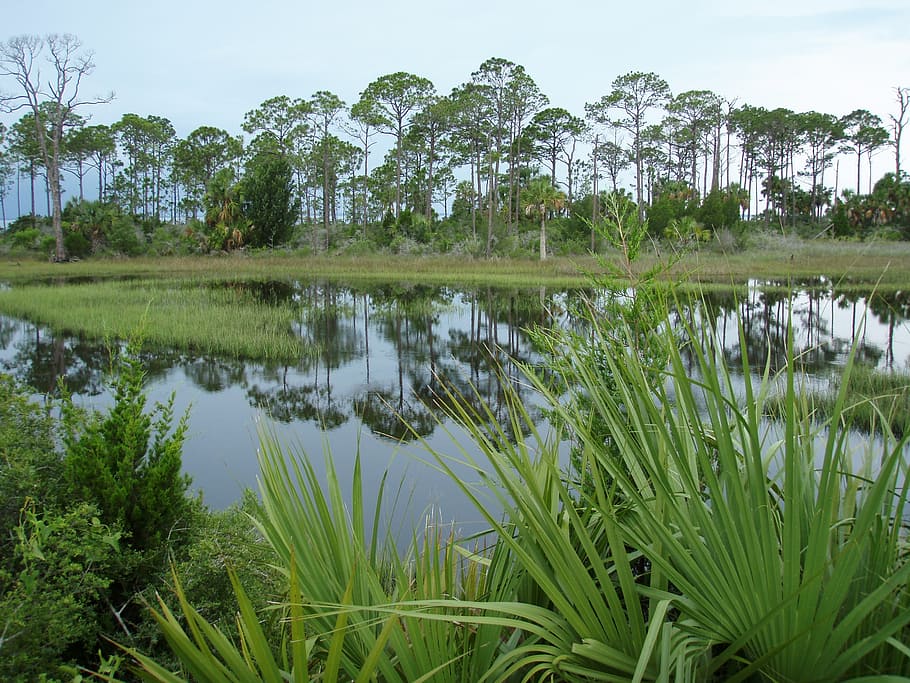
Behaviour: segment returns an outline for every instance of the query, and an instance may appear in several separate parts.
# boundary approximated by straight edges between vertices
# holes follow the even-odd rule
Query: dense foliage
[[[0,204],[16,176],[16,196],[30,195],[29,214],[12,222],[9,247],[80,257],[93,253],[173,253],[291,245],[312,250],[460,251],[479,256],[593,252],[603,246],[585,238],[583,219],[597,221],[608,193],[627,192],[660,240],[705,241],[747,219],[782,229],[804,227],[813,234],[853,235],[905,238],[907,213],[901,202],[908,183],[900,158],[901,137],[910,112],[908,87],[893,88],[898,112],[886,127],[881,117],[862,108],[840,115],[740,104],[705,89],[675,93],[659,74],[634,71],[615,77],[607,93],[585,104],[583,117],[552,104],[523,66],[502,58],[489,58],[446,96],[425,77],[403,71],[377,77],[351,105],[323,89],[306,98],[277,94],[246,113],[241,126],[249,140],[204,123],[182,138],[164,116],[127,114],[111,126],[91,125],[77,107],[107,102],[54,97],[32,78],[34,65],[66,48],[69,62],[49,60],[50,68],[88,76],[94,66],[90,54],[77,61],[81,45],[74,36],[22,36],[0,43],[0,64],[25,92],[4,96],[8,104],[30,101],[24,117],[0,129]],[[78,181],[78,192],[64,209],[59,191],[48,191],[47,207],[39,207],[43,176],[52,180],[67,171]],[[895,161],[890,188],[873,189],[871,158],[891,146]],[[831,169],[842,160],[856,164],[856,180],[843,181]],[[539,202],[543,184],[562,199]],[[48,222],[36,217],[46,208]]]
[[[8,377],[0,376],[0,676],[5,681],[70,680],[75,667],[99,668],[109,661],[115,665],[107,639],[115,637],[156,653],[165,661],[171,661],[143,604],[161,590],[168,594],[171,563],[205,616],[233,633],[232,590],[224,570],[230,564],[249,588],[259,608],[278,593],[274,572],[269,569],[270,553],[249,518],[259,505],[250,495],[226,511],[212,512],[188,496],[188,480],[181,470],[181,452],[188,416],[174,423],[171,403],[146,411],[143,368],[134,347],[128,355],[115,354],[110,380],[114,403],[106,413],[84,411],[66,395],[61,403],[59,422]],[[267,633],[278,633],[274,622]]]
[[[173,425],[173,394],[167,403],[156,405],[152,413],[147,413],[142,363],[133,347],[123,356],[117,355],[112,373],[113,406],[107,414],[87,414],[76,406],[68,395],[63,396],[62,409],[63,443],[66,455],[63,465],[68,493],[72,498],[95,503],[105,520],[116,525],[126,533],[133,548],[142,552],[148,552],[159,548],[188,510],[187,491],[190,481],[182,471],[182,447],[188,423],[188,413]]]
[[[0,652],[0,674],[7,681],[33,681],[41,674],[55,676],[60,665],[73,662],[92,663],[101,644],[98,637],[110,623],[108,601],[111,587],[121,571],[120,531],[100,521],[99,511],[89,503],[77,503],[62,509],[39,509],[34,501],[26,501],[18,524],[3,531],[15,533],[15,547],[5,560],[6,570],[0,576],[0,618],[3,622],[4,636]]]

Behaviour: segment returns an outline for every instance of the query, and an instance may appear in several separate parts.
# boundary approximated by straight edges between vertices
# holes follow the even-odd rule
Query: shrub
[[[149,244],[148,249],[151,254],[159,256],[171,256],[181,254],[189,253],[188,243],[187,242],[177,226],[169,225],[164,225],[155,228],[149,240]]]
[[[66,253],[72,257],[83,257],[87,256],[91,253],[92,247],[90,240],[80,233],[76,232],[68,232],[64,237],[64,246]]]
[[[114,220],[107,235],[107,243],[110,249],[118,254],[129,256],[136,256],[142,253],[144,246],[144,237],[140,239],[141,232],[136,225],[131,217],[127,216],[121,216]]]
[[[280,571],[274,568],[275,557],[273,551],[256,527],[253,516],[261,518],[263,512],[254,492],[247,490],[240,501],[223,511],[210,511],[198,504],[192,504],[187,537],[174,565],[174,572],[179,576],[187,595],[199,613],[228,633],[235,631],[235,612],[233,590],[226,570],[230,567],[241,581],[251,601],[260,609],[281,598],[286,590]],[[270,635],[280,635],[281,611],[272,610],[264,615]]]
[[[648,225],[652,236],[660,237],[673,220],[696,214],[698,207],[698,193],[684,182],[676,181],[668,181],[660,184],[656,191],[656,195],[652,203],[647,210]]]
[[[63,439],[65,449],[64,472],[69,491],[75,498],[95,503],[106,523],[119,524],[129,536],[130,545],[140,551],[158,551],[173,525],[186,514],[189,479],[182,471],[182,447],[187,427],[188,413],[173,426],[173,393],[168,402],[156,405],[150,414],[146,414],[145,374],[138,356],[138,345],[131,343],[124,354],[114,354],[111,384],[115,403],[108,413],[86,412],[75,406],[69,394],[64,395],[61,412]]]
[[[716,232],[724,228],[728,228],[738,222],[740,218],[740,205],[736,195],[717,189],[708,193],[696,214],[699,220],[709,229]]]
[[[742,237],[742,232],[735,231],[728,228],[724,228],[715,233],[715,241],[711,244],[718,252],[728,254],[733,253],[735,250],[744,248]]]
[[[52,225],[49,218],[36,215],[25,214],[20,216],[8,225],[7,232],[11,234],[20,231],[32,229],[38,229],[42,227],[48,228]]]
[[[37,228],[30,227],[13,232],[10,232],[9,237],[11,244],[15,248],[30,250],[39,249],[45,236],[44,233]]]
[[[31,401],[27,391],[16,384],[10,376],[0,375],[0,534],[0,567],[12,554],[12,537],[6,533],[18,524],[20,511],[28,499],[47,505],[53,505],[60,496],[60,458],[55,450],[53,422],[47,412],[39,405]]]
[[[0,640],[0,678],[5,681],[35,681],[43,674],[54,674],[59,665],[68,662],[85,662],[98,647],[99,624],[105,621],[108,613],[105,597],[117,564],[119,532],[99,521],[97,508],[87,503],[77,504],[65,513],[48,510],[39,513],[34,502],[23,507],[21,522],[14,528],[15,540],[11,570],[0,571],[0,623],[3,636]]]

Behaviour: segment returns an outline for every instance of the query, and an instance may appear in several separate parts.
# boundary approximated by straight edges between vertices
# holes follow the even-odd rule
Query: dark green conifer
[[[62,406],[63,439],[66,452],[64,463],[65,479],[74,498],[96,503],[106,524],[118,524],[129,535],[129,544],[136,550],[145,551],[159,548],[173,526],[188,511],[186,493],[191,479],[182,472],[182,448],[188,424],[188,413],[184,414],[174,427],[173,394],[166,403],[157,403],[151,412],[146,412],[145,374],[138,353],[138,344],[131,343],[124,353],[118,353],[113,360],[112,385],[114,404],[107,413],[87,412],[76,407],[69,396],[65,396]]]

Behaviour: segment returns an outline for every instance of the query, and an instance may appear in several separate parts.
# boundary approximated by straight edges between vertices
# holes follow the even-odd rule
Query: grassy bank
[[[249,252],[211,256],[123,259],[94,259],[64,264],[22,260],[0,260],[0,280],[19,282],[42,278],[117,277],[189,277],[219,279],[254,279],[317,278],[349,282],[389,281],[468,285],[573,287],[587,284],[583,272],[600,269],[591,257],[554,257],[545,261],[516,259],[485,260],[459,256],[399,256],[384,254],[365,256],[310,256],[287,252]],[[877,283],[888,290],[910,284],[910,244],[887,242],[828,242],[766,237],[748,249],[725,254],[714,247],[684,254],[667,275],[679,281],[722,286],[745,283],[749,279],[790,281],[825,277],[845,289]],[[656,251],[641,258],[636,265],[643,270],[651,267],[659,256]]]
[[[61,332],[123,339],[143,321],[149,342],[193,351],[259,359],[292,361],[308,351],[306,344],[291,331],[300,314],[300,307],[292,303],[266,305],[241,288],[201,286],[217,282],[318,279],[346,284],[411,283],[434,285],[571,288],[590,286],[585,273],[600,272],[604,266],[591,257],[538,260],[480,260],[462,257],[428,256],[308,256],[283,252],[252,252],[213,256],[127,259],[95,259],[63,264],[34,261],[0,261],[0,281],[12,285],[0,292],[0,313],[48,325]],[[866,292],[874,285],[881,294],[906,288],[910,280],[910,244],[811,242],[781,239],[742,253],[724,254],[711,250],[688,253],[677,262],[666,276],[699,290],[739,288],[750,279],[780,283],[780,287],[836,284],[840,293],[853,289]],[[635,267],[645,271],[664,255],[653,253],[637,261]]]
[[[877,285],[878,291],[889,291],[907,286],[910,281],[910,244],[894,242],[862,242],[814,241],[791,238],[764,238],[749,248],[728,253],[713,251],[693,252],[686,254],[672,270],[671,275],[678,277],[684,275],[694,282],[713,284],[745,283],[749,279],[786,282],[826,278],[844,293],[853,289],[867,289],[871,285]]]
[[[536,261],[514,260],[483,261],[454,257],[416,257],[383,255],[350,257],[338,256],[306,256],[288,253],[280,254],[263,252],[212,256],[93,260],[64,264],[22,261],[0,262],[0,279],[17,282],[48,278],[113,277],[187,277],[217,280],[234,279],[301,279],[316,278],[341,282],[418,282],[428,284],[483,284],[504,286],[525,285],[543,285],[557,287],[580,285],[585,281],[579,272],[579,266],[594,267],[591,260],[552,259],[542,264]]]
[[[849,398],[844,410],[851,420],[851,426],[867,433],[880,433],[886,429],[899,436],[906,434],[910,423],[910,375],[905,371],[885,371],[857,363],[846,378],[840,374],[834,378],[829,391],[812,393],[808,398],[819,419],[827,419],[835,413],[838,395],[846,381],[845,393]],[[785,402],[782,398],[772,403],[770,415],[779,415]]]

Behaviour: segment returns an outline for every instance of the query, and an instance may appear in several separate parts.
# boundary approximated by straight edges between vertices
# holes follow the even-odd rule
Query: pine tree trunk
[[[547,250],[545,209],[542,212],[540,230],[540,260],[545,260],[547,257]]]
[[[435,151],[435,133],[431,133],[430,138],[430,143],[428,163],[427,178],[426,216],[428,222],[432,223],[432,202],[433,180],[433,166]]]

